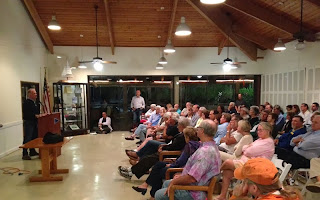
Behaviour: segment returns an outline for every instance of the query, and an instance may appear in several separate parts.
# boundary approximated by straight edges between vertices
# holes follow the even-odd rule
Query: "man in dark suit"
[[[24,137],[23,144],[24,144],[38,137],[38,119],[40,115],[39,113],[40,113],[39,105],[36,101],[37,97],[37,93],[35,89],[33,88],[32,88],[28,90],[27,97],[23,104],[23,119]],[[39,155],[35,150],[36,149],[29,149],[29,155],[28,153],[28,149],[23,149],[23,154],[22,159],[25,160],[31,160],[30,156],[34,156]]]

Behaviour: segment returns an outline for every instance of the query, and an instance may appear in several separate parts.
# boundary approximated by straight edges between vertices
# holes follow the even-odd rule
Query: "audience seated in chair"
[[[149,185],[153,187],[152,188],[150,192],[151,197],[154,198],[155,192],[160,189],[161,189],[162,184],[162,180],[165,179],[166,172],[168,168],[182,168],[186,164],[189,157],[198,149],[200,144],[198,140],[198,138],[196,134],[196,129],[190,126],[187,126],[183,131],[186,143],[186,144],[183,151],[181,155],[176,161],[176,162],[171,164],[164,162],[160,161],[158,162],[154,165],[150,174],[144,183],[136,187],[135,186],[131,187],[138,192],[140,192],[144,195],[146,192]]]
[[[279,174],[277,169],[273,163],[269,160],[264,158],[254,158],[245,163],[244,166],[235,169],[234,173],[234,177],[237,179],[242,180],[242,184],[235,186],[233,194],[234,195],[230,198],[234,200],[236,199],[239,200],[250,199],[247,194],[253,195],[257,199],[272,200],[270,199],[285,200],[299,200],[303,198],[300,193],[297,189],[291,188],[283,188],[281,183],[279,180]]]
[[[277,130],[279,130],[280,131],[284,125],[285,123],[285,119],[283,115],[283,111],[282,109],[279,105],[275,105],[273,109],[273,113],[277,114],[278,116],[276,123]]]
[[[288,133],[292,128],[292,120],[295,115],[293,111],[288,111],[286,114],[286,121],[284,125],[280,131],[279,132],[280,136],[281,135],[285,133]]]
[[[188,113],[188,110],[192,108],[192,104],[190,102],[186,102],[186,107],[181,111],[180,115],[186,117],[187,117]]]
[[[268,114],[269,116],[269,111],[265,110],[263,110],[263,112],[262,110],[260,114],[259,117],[260,115],[260,120],[258,124],[253,127],[252,128],[250,131],[250,133],[252,136],[254,140],[258,139],[257,129],[260,122],[267,122]]]
[[[197,122],[200,117],[198,113],[200,107],[198,106],[200,105],[193,105],[192,109],[193,115],[191,119],[191,126],[195,127],[195,126]]]
[[[259,124],[259,107],[257,106],[251,106],[249,112],[250,117],[249,122],[251,126],[252,127],[253,127],[258,124]]]
[[[223,163],[221,167],[222,175],[223,173],[222,187],[220,195],[215,199],[220,200],[225,200],[226,198],[228,187],[230,183],[231,178],[233,177],[233,173],[235,169],[239,167],[244,165],[250,159],[259,157],[266,158],[270,160],[271,160],[272,157],[274,153],[274,143],[272,137],[271,138],[272,127],[269,123],[265,122],[261,122],[258,127],[258,133],[259,139],[248,145],[243,146],[242,151],[243,149],[243,154],[240,159],[235,159],[233,160],[229,159],[224,162]]]
[[[231,119],[231,115],[228,113],[222,113],[222,115],[220,119],[220,124],[219,126],[217,120],[216,123],[218,126],[217,132],[214,137],[214,140],[218,146],[220,143],[221,138],[222,138],[226,135],[227,131],[227,127]]]
[[[319,157],[320,155],[320,115],[313,115],[312,118],[312,131],[306,133],[295,137],[291,140],[290,144],[293,148],[293,152],[285,149],[277,149],[277,153],[278,157],[288,163],[292,164],[292,169],[307,168],[311,167],[310,166],[310,159]]]
[[[169,199],[168,195],[169,196],[174,195],[175,199],[182,200],[205,199],[206,193],[201,191],[191,191],[179,190],[172,194],[168,193],[172,185],[197,185],[199,186],[204,185],[208,185],[209,181],[215,176],[219,173],[221,162],[220,156],[216,145],[214,141],[213,142],[213,137],[216,132],[217,128],[216,124],[210,120],[204,120],[197,129],[197,136],[201,139],[201,144],[197,151],[189,158],[185,166],[181,175],[175,177],[171,180],[165,181],[162,189],[158,190],[155,195],[155,199],[158,200]]]
[[[308,104],[304,103],[302,103],[300,107],[301,108],[301,112],[299,114],[302,118],[303,116],[304,121],[304,125],[308,127],[309,126],[310,126],[312,122],[311,121],[311,117],[312,113],[309,111],[309,107]]]
[[[275,113],[270,113],[268,116],[267,121],[272,127],[272,137],[275,139],[276,138],[278,134],[278,130],[276,124],[277,118],[278,120],[278,115]]]
[[[206,108],[204,107],[200,107],[198,111],[198,114],[200,117],[197,122],[195,126],[196,129],[198,126],[200,126],[201,122],[205,119],[208,118],[208,112]]]
[[[290,144],[291,139],[299,135],[304,134],[306,133],[306,129],[304,125],[303,124],[303,119],[301,116],[297,115],[293,117],[292,122],[292,128],[289,132],[282,134],[279,138],[274,140],[275,141],[276,149],[276,155],[277,153],[277,149],[280,148],[286,149],[292,151],[293,149],[293,148]]]
[[[158,122],[159,122],[161,117],[160,112],[160,108],[162,107],[157,106],[156,108],[156,112],[150,116],[150,117],[147,122],[143,123],[145,124],[140,124],[138,127],[130,137],[126,137],[125,139],[130,140],[134,140],[134,137],[138,136],[139,137],[141,142],[143,142],[144,141],[146,136],[145,135],[147,131],[147,129],[152,127],[153,126],[157,126]]]
[[[250,116],[249,115],[249,110],[245,107],[239,108],[240,110],[240,112],[239,113],[242,118],[242,119],[247,120],[249,120]]]
[[[240,158],[242,154],[242,150],[243,146],[251,144],[253,141],[253,139],[249,131],[250,131],[251,127],[248,121],[244,120],[240,120],[239,122],[236,121],[238,116],[234,116],[231,118],[235,118],[235,122],[234,123],[232,119],[230,123],[231,124],[238,124],[236,130],[230,134],[231,133],[227,133],[226,138],[222,138],[221,142],[222,141],[226,141],[226,143],[224,143],[220,144],[219,149],[222,147],[228,151],[220,151],[220,155],[223,162],[224,161],[228,159],[233,159]],[[239,133],[241,136],[240,138],[238,135]]]
[[[130,159],[130,163],[134,162],[131,160],[139,160],[139,162],[136,162],[134,166],[130,168],[119,167],[119,172],[122,177],[131,178],[133,174],[139,179],[143,175],[159,160],[159,154],[163,151],[180,151],[184,148],[186,143],[183,131],[186,127],[190,125],[190,120],[184,117],[180,117],[178,121],[178,128],[179,132],[173,139],[171,144],[167,145],[164,143],[152,140],[147,143],[140,151],[136,152],[130,150],[126,150],[126,153]],[[174,117],[179,117],[179,115],[175,112]],[[123,172],[125,171],[120,169],[127,169],[127,172]]]

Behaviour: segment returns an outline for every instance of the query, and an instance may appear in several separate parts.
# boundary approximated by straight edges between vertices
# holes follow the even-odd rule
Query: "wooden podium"
[[[50,114],[38,118],[38,138],[43,138],[46,133],[49,132],[61,135],[61,127],[60,114],[59,112],[55,112],[55,113]],[[57,147],[57,156],[61,155],[61,147]]]
[[[49,132],[56,133],[60,135],[61,135],[61,128],[60,113],[58,112],[50,114],[38,118],[38,136],[39,138],[43,138],[46,133]]]

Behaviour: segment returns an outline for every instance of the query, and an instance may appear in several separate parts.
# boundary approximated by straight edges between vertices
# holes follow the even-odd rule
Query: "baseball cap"
[[[254,182],[255,183],[262,185],[271,185],[276,182],[277,182],[279,178],[279,174],[277,169],[273,163],[269,160],[264,158],[255,158],[248,160],[243,166],[239,167],[234,171],[234,175],[236,179],[248,179]]]

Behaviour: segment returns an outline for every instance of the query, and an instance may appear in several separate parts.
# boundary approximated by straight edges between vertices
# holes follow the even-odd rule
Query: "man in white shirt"
[[[308,104],[304,103],[302,103],[300,108],[301,110],[302,111],[298,114],[304,119],[304,121],[303,125],[310,126],[311,124],[311,115],[312,115],[308,109],[309,109]]]
[[[139,95],[141,95],[141,91],[139,90],[136,91],[136,96],[134,96],[132,97],[131,106],[133,113],[133,127],[137,127],[138,126],[140,122],[140,118],[142,111],[145,107],[145,103],[144,98]]]
[[[311,109],[312,113],[313,113],[319,110],[319,103],[315,102],[314,102],[311,107]]]
[[[111,126],[111,118],[107,116],[106,112],[103,112],[102,114],[102,118],[100,118],[98,123],[99,131],[98,129],[97,133],[105,133],[105,134],[109,133],[113,130]]]

